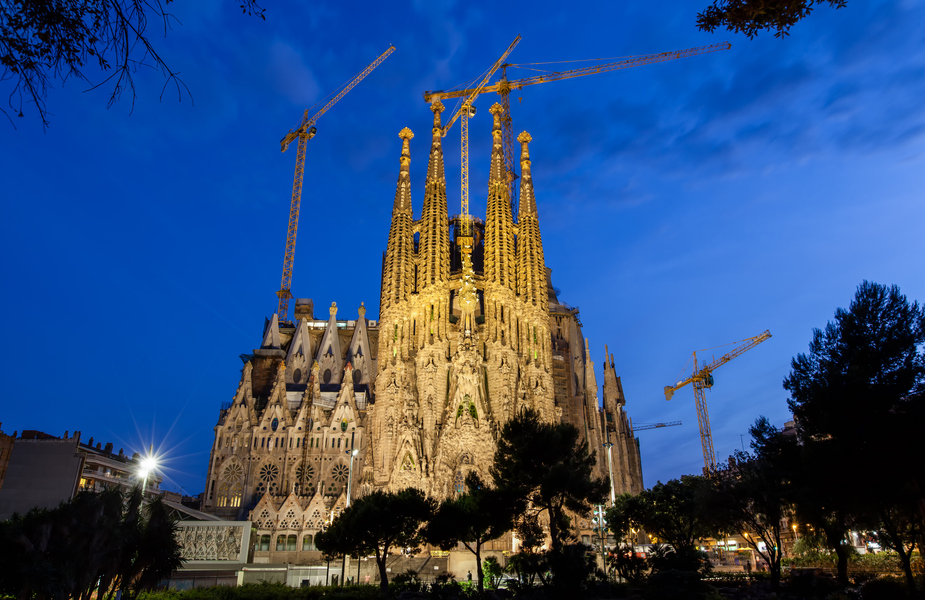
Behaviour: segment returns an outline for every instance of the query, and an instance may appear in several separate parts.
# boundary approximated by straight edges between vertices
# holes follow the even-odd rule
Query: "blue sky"
[[[638,55],[731,41],[731,50],[656,65],[536,86],[512,94],[514,132],[530,131],[533,173],[546,258],[562,300],[579,307],[598,373],[607,343],[626,391],[627,410],[636,423],[682,420],[683,426],[640,432],[645,485],[700,471],[702,463],[692,389],[686,388],[666,403],[661,388],[678,380],[692,353],[771,330],[773,338],[716,371],[716,385],[707,396],[718,458],[731,454],[759,414],[781,426],[789,417],[782,383],[791,360],[865,279],[899,286],[909,298],[925,300],[920,247],[925,208],[925,4],[912,1],[853,1],[840,11],[822,5],[784,39],[698,32],[694,19],[707,0],[659,3],[443,2],[380,3],[266,2],[266,21],[244,16],[232,0],[175,2],[179,22],[165,39],[153,28],[160,53],[191,90],[181,96],[153,71],[138,72],[135,108],[128,97],[106,110],[107,93],[72,79],[48,93],[53,124],[45,134],[33,110],[13,128],[0,121],[3,272],[0,417],[5,432],[36,428],[57,434],[76,430],[132,452],[153,443],[169,454],[166,488],[200,493],[220,403],[230,400],[239,381],[240,355],[259,345],[263,318],[274,312],[281,271],[295,152],[279,153],[278,141],[310,107],[394,43],[397,51],[318,122],[318,134],[309,145],[292,292],[353,318],[361,301],[377,316],[379,273],[399,165],[401,127],[412,128],[412,195],[419,211],[431,117],[421,92],[452,87],[477,77],[521,34],[510,62],[527,63]],[[485,96],[470,127],[472,213],[484,214],[493,97]],[[458,128],[444,140],[451,208],[459,203]]]

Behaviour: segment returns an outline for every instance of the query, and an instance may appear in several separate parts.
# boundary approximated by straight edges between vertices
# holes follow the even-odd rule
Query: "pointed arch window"
[[[271,428],[273,432],[277,431],[279,423],[279,422],[278,418],[274,418],[271,423]]]
[[[234,508],[240,507],[243,490],[243,483],[244,475],[242,466],[236,462],[227,465],[223,470],[218,493],[217,506],[221,508],[229,507]]]

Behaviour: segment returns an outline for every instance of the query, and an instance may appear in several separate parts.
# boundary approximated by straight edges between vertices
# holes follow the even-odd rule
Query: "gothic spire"
[[[413,219],[410,188],[410,141],[413,137],[411,130],[405,127],[398,135],[402,140],[401,168],[393,208],[391,225],[384,264],[380,306],[382,311],[406,299],[413,290],[413,268]]]
[[[443,132],[441,125],[440,115],[444,108],[442,102],[436,101],[430,105],[434,115],[432,138],[420,227],[420,243],[418,253],[421,268],[419,286],[422,291],[433,285],[447,280],[449,275],[449,238],[446,187],[443,158],[442,139]]]
[[[490,109],[493,119],[492,135],[493,139],[485,231],[484,273],[486,281],[500,284],[513,290],[516,286],[514,275],[514,229],[504,163],[502,140],[501,116],[502,108],[499,103],[494,103]]]
[[[544,310],[548,310],[546,271],[531,173],[531,164],[528,145],[532,138],[525,130],[517,138],[522,145],[521,156],[521,188],[518,224],[517,267],[518,280],[517,291],[524,302],[531,303]]]

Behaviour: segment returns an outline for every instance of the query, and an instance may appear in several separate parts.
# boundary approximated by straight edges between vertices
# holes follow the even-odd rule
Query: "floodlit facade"
[[[407,128],[401,131],[400,171],[382,269],[379,321],[368,320],[363,306],[345,318],[335,303],[317,320],[311,300],[297,300],[294,322],[279,323],[276,314],[266,322],[260,347],[245,356],[240,383],[231,403],[221,409],[210,459],[203,509],[228,519],[249,518],[257,527],[256,561],[303,563],[317,559],[313,536],[346,505],[348,486],[354,499],[376,489],[418,488],[438,500],[461,492],[466,474],[474,470],[486,479],[502,426],[523,408],[536,409],[545,420],[574,424],[597,457],[596,476],[611,477],[614,494],[641,491],[642,477],[638,447],[625,412],[622,387],[609,352],[604,356],[603,405],[599,400],[599,385],[577,310],[558,299],[545,264],[529,156],[530,134],[518,136],[522,174],[516,223],[503,166],[500,105],[493,106],[492,151],[486,219],[469,219],[469,236],[464,235],[467,216],[449,216],[441,134],[441,102],[432,103],[434,118],[420,218],[414,218],[409,167],[413,134]]]

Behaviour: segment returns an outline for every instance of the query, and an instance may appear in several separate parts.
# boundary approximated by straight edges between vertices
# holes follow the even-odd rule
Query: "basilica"
[[[597,457],[596,475],[610,479],[612,495],[643,490],[640,455],[627,414],[620,378],[615,375],[613,358],[604,347],[601,387],[577,310],[559,299],[546,266],[531,172],[529,133],[519,135],[521,176],[515,216],[503,164],[500,104],[493,105],[492,151],[486,218],[449,215],[443,159],[441,116],[444,106],[435,100],[423,200],[418,219],[412,206],[410,172],[412,131],[401,130],[400,170],[383,264],[378,322],[367,318],[365,306],[345,310],[333,303],[316,313],[312,300],[297,299],[293,322],[267,319],[259,347],[245,355],[241,379],[232,401],[221,409],[210,457],[203,509],[223,518],[251,520],[256,528],[256,562],[308,564],[317,558],[313,537],[352,499],[376,489],[397,490],[412,486],[439,500],[463,492],[466,473],[476,470],[485,480],[503,424],[524,408],[536,409],[545,420],[574,424]]]

